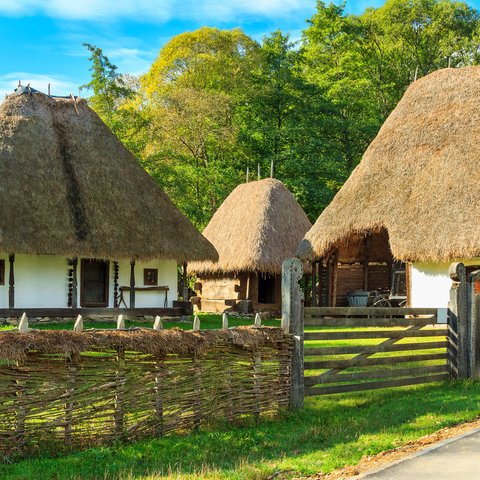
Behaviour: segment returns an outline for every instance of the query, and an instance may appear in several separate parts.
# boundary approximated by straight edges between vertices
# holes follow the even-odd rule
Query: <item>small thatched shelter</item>
[[[227,309],[256,310],[279,310],[281,303],[281,267],[284,260],[293,256],[300,241],[311,225],[305,213],[292,194],[279,180],[270,178],[262,180],[249,182],[236,187],[219,208],[203,232],[204,236],[212,243],[219,253],[219,262],[197,262],[191,265],[191,270],[197,274],[199,280],[196,285],[198,306],[202,311],[223,311]]]
[[[98,307],[120,306],[124,291],[126,296],[122,305],[135,306],[134,294],[137,289],[136,306],[170,306],[177,294],[177,261],[218,259],[214,248],[173,204],[164,192],[83,100],[78,98],[54,98],[30,89],[20,88],[0,105],[0,308],[53,307],[61,308],[69,306]]]
[[[479,236],[480,210],[475,202],[480,174],[477,161],[480,157],[480,67],[440,70],[413,83],[367,150],[361,162],[303,240],[297,252],[300,258],[319,261],[326,270],[327,302],[332,305],[344,303],[346,290],[380,288],[382,282],[389,286],[387,276],[381,282],[370,280],[372,269],[384,268],[389,275],[393,259],[407,263],[406,285],[409,303],[413,306],[447,307],[449,283],[448,268],[450,262],[458,258],[470,264],[480,264],[480,240]],[[340,268],[357,269],[360,273],[345,286],[345,278],[340,278]]]

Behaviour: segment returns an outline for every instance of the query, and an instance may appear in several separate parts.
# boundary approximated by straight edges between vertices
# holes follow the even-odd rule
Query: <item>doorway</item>
[[[271,304],[275,303],[275,276],[268,274],[258,274],[258,303]]]
[[[81,278],[80,305],[83,307],[108,307],[109,261],[83,259],[81,262]]]

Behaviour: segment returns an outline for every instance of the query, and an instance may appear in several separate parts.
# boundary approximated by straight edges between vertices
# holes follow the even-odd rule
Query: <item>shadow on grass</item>
[[[480,383],[446,382],[440,384],[349,394],[308,398],[304,410],[284,415],[281,419],[264,421],[256,426],[228,427],[182,436],[174,436],[105,448],[95,448],[60,458],[46,458],[27,460],[11,465],[0,466],[0,479],[53,479],[140,478],[150,475],[164,476],[170,474],[176,478],[183,476],[204,477],[211,475],[216,478],[265,478],[273,472],[291,472],[282,477],[326,471],[359,461],[363,455],[376,453],[397,446],[446,426],[474,418],[480,411]]]

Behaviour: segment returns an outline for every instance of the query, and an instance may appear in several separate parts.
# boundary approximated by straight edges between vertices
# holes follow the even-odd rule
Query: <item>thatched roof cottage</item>
[[[480,210],[476,202],[480,173],[477,162],[480,157],[480,66],[457,69],[444,69],[431,74],[413,83],[387,120],[350,177],[302,241],[297,253],[300,258],[316,261],[329,271],[325,278],[327,302],[331,305],[344,303],[346,290],[379,288],[378,271],[382,268],[389,269],[394,259],[407,263],[406,287],[409,305],[416,307],[447,307],[451,282],[448,276],[448,265],[455,260],[462,260],[466,265],[480,264]],[[359,271],[354,275],[341,276],[340,268]]]
[[[170,306],[177,297],[177,263],[189,260],[214,260],[218,257],[212,245],[200,234],[93,111],[79,98],[53,98],[33,90],[19,88],[0,104],[0,308],[134,307]]]
[[[219,255],[219,262],[197,262],[191,265],[191,270],[197,274],[199,280],[196,285],[198,307],[204,311],[220,311],[240,309],[245,311],[258,310],[279,310],[281,303],[281,270],[282,262],[293,255],[300,241],[311,225],[305,213],[292,194],[279,180],[268,178],[262,180],[249,182],[236,187],[219,208],[203,232],[204,236],[214,245]]]

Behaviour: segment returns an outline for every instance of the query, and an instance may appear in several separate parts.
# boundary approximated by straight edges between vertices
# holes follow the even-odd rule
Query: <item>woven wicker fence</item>
[[[59,331],[4,332],[0,334],[0,454],[5,458],[13,458],[47,449],[66,450],[162,435],[171,432],[186,432],[214,419],[233,421],[248,416],[256,418],[274,413],[288,406],[292,339],[279,328],[240,327],[229,330],[184,331],[177,329],[156,331],[147,329],[87,331],[82,333]]]

